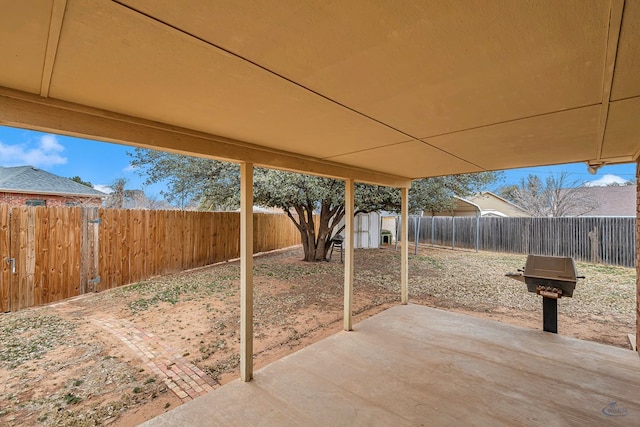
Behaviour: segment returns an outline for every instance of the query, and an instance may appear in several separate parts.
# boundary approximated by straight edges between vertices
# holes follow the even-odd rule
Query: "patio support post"
[[[241,343],[240,354],[240,366],[241,380],[247,382],[251,380],[253,376],[253,260],[253,164],[244,162],[240,166],[241,179],[240,210],[240,283],[241,303],[240,336]]]
[[[409,221],[408,220],[408,194],[409,188],[405,187],[401,189],[401,235],[402,233],[401,239],[402,243],[401,248],[401,304],[408,305],[408,257],[409,251],[408,228]]]
[[[636,199],[637,206],[636,213],[637,217],[636,236],[636,269],[637,273],[636,284],[637,287],[636,292],[636,349],[640,354],[640,184],[637,187],[637,201]],[[636,166],[636,175],[637,179],[640,179],[640,159]]]
[[[344,271],[344,330],[349,331],[353,330],[352,323],[353,278],[354,276],[354,179],[347,179],[345,182],[345,229],[344,248],[345,252]]]

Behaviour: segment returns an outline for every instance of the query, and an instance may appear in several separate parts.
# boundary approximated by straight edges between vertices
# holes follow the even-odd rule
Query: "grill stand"
[[[572,297],[578,279],[584,279],[584,276],[577,276],[574,260],[570,257],[560,257],[528,255],[524,270],[519,268],[518,273],[507,273],[506,276],[526,284],[528,292],[535,293],[543,298],[543,331],[557,334],[558,329],[557,325],[558,321],[557,300],[563,297]]]
[[[553,298],[543,297],[543,329],[545,332],[556,333],[557,335],[557,299]]]

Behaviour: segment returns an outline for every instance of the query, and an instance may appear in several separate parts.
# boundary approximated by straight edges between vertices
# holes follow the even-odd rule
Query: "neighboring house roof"
[[[524,209],[490,192],[482,192],[467,198],[455,197],[455,208],[451,211],[435,212],[433,216],[475,216],[479,213],[483,217],[531,217]],[[425,212],[425,215],[429,216],[432,214]]]
[[[19,193],[50,195],[57,195],[79,197],[104,198],[106,194],[92,188],[63,177],[58,176],[31,166],[5,167],[0,167],[0,192]]]
[[[594,204],[595,208],[586,213],[579,212],[571,213],[567,216],[575,215],[584,216],[636,216],[636,198],[637,190],[636,185],[628,185],[624,186],[584,187],[580,188],[581,196],[587,198]]]
[[[519,206],[489,191],[481,192],[468,198],[468,200],[478,205],[482,211],[482,216],[495,216],[518,217],[528,217],[532,216]]]

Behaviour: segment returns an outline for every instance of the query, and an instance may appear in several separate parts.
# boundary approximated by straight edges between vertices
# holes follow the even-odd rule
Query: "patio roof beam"
[[[596,155],[595,163],[602,158],[603,149],[605,141],[605,136],[608,120],[609,111],[611,103],[611,94],[613,86],[615,66],[616,61],[623,16],[624,4],[625,0],[612,0],[610,4],[610,12],[606,52],[603,84],[602,91],[602,100],[600,112],[600,121],[598,133],[598,145]]]
[[[396,187],[410,186],[411,179],[297,154],[263,147],[242,141],[143,119],[113,112],[0,87],[0,125],[54,133],[188,155],[192,155],[240,163],[244,161],[260,166],[340,179],[351,178],[359,182]]]
[[[241,380],[246,382],[251,380],[253,376],[253,164],[244,162],[240,164],[241,178],[240,221],[240,255],[241,305],[240,333],[241,337],[240,362]]]

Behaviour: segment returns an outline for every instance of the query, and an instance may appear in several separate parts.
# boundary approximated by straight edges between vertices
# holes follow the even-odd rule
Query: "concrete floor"
[[[415,305],[397,306],[357,324],[354,332],[341,332],[273,363],[256,372],[251,383],[233,382],[149,421],[142,426],[355,426],[528,425],[535,426],[640,425],[640,356],[632,351]]]

